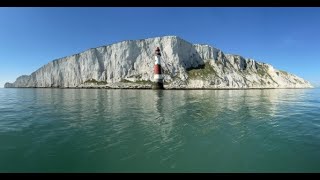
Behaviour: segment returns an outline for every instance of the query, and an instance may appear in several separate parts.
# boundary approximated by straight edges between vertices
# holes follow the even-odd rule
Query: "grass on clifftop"
[[[187,71],[188,77],[191,79],[204,79],[211,75],[217,76],[217,73],[210,64],[209,62],[204,63],[206,64],[200,65],[197,67],[193,67],[186,69]]]
[[[280,72],[288,76],[289,75],[286,71],[280,70]]]

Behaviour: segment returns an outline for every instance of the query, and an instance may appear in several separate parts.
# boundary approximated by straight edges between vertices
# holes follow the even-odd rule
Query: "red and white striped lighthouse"
[[[153,87],[153,89],[161,89],[165,88],[163,86],[163,79],[161,71],[161,60],[160,62],[161,55],[159,47],[157,47],[155,51],[155,57],[154,74],[154,82],[155,80]]]

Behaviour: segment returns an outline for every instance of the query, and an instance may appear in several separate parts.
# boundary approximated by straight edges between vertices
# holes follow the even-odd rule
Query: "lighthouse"
[[[163,84],[163,79],[161,71],[161,60],[160,62],[161,55],[159,47],[157,47],[155,51],[155,57],[154,74],[154,82],[152,88],[153,89],[164,89]]]

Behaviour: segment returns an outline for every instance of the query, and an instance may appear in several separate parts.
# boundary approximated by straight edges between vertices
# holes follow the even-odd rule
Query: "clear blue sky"
[[[190,42],[208,44],[218,48],[227,53],[237,54],[271,64],[277,69],[286,70],[312,82],[320,83],[320,8],[207,8],[73,8],[39,8],[0,8],[0,88],[8,81],[12,82],[19,76],[24,74],[28,75],[42,66],[55,59],[81,52],[90,48],[110,44],[124,40],[131,40],[168,35],[176,35]]]

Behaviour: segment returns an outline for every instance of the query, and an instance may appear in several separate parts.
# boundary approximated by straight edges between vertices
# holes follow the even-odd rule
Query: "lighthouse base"
[[[159,90],[160,89],[164,89],[163,82],[161,81],[159,82],[154,82],[152,85],[152,89]]]

